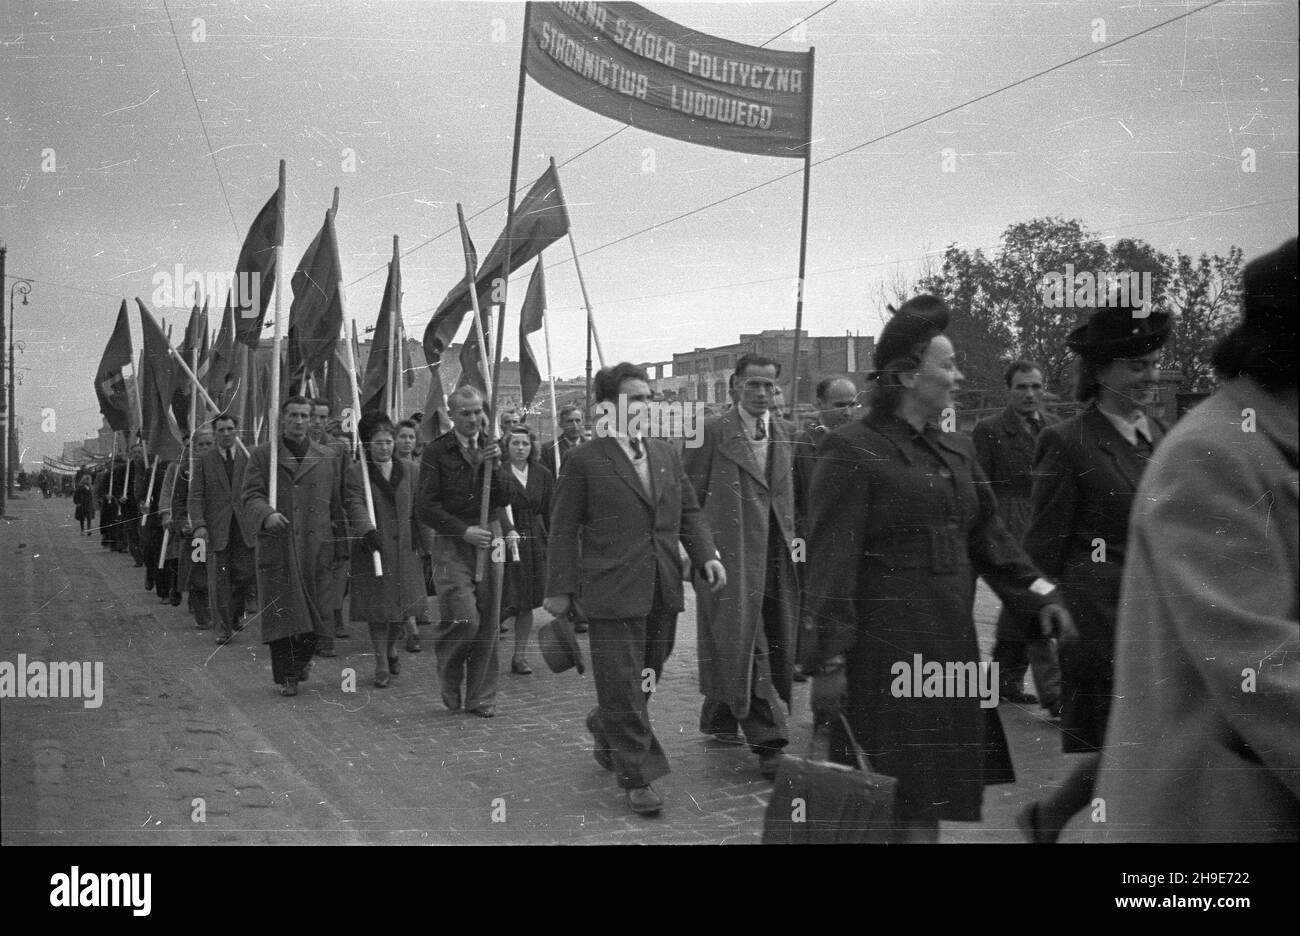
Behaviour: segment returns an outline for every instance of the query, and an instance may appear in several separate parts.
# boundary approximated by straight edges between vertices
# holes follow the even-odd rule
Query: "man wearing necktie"
[[[248,457],[236,444],[238,433],[238,417],[224,412],[212,421],[217,445],[196,461],[189,489],[188,508],[196,542],[202,540],[207,557],[208,597],[219,643],[228,643],[236,630],[242,630],[242,619],[246,608],[251,608],[255,582],[254,555],[256,531],[241,521],[240,500]]]
[[[474,582],[479,550],[492,546],[493,532],[480,524],[484,470],[501,454],[498,444],[485,433],[484,397],[477,389],[465,385],[452,394],[447,403],[454,428],[427,445],[422,456],[415,510],[416,519],[434,530],[432,546],[433,577],[440,608],[440,619],[434,626],[434,645],[443,704],[452,711],[464,710],[485,718],[494,717],[498,674],[498,622],[491,619],[491,573]],[[492,474],[489,504],[508,540],[515,533],[506,507],[510,497],[501,476]]]
[[[650,784],[669,772],[668,761],[650,723],[648,704],[675,641],[676,618],[684,608],[679,542],[701,576],[696,588],[722,588],[728,579],[674,446],[663,439],[643,438],[619,424],[611,434],[601,434],[604,416],[597,426],[598,438],[572,449],[558,481],[552,510],[545,609],[557,618],[566,616],[577,598],[589,622],[590,654],[598,704],[585,719],[594,741],[593,755],[602,768],[614,772],[632,810],[641,816],[660,812],[663,801]],[[625,361],[596,375],[595,387],[599,403],[617,412],[635,412],[651,399],[648,380],[643,370]]]
[[[685,451],[684,464],[729,576],[726,589],[717,594],[696,587],[700,685],[704,698],[700,719],[700,731],[730,743],[746,742],[758,757],[763,776],[774,777],[787,739],[786,710],[790,704],[799,600],[798,582],[792,552],[795,535],[795,491],[792,444],[788,429],[771,411],[780,372],[779,362],[754,354],[741,355],[730,381],[735,407],[704,422],[702,445]]]
[[[1032,469],[1037,437],[1044,426],[1055,425],[1060,419],[1043,411],[1044,381],[1037,364],[1023,359],[1013,362],[1004,373],[1009,405],[1000,413],[980,421],[973,429],[972,438],[977,459],[997,500],[998,515],[1009,533],[1020,543],[1031,518]],[[1060,671],[1051,637],[1043,636],[1033,615],[1017,614],[1004,607],[999,615],[993,659],[998,665],[1001,700],[1019,704],[1040,704],[1054,718],[1059,716]],[[1024,675],[1031,666],[1038,697],[1023,690]]]

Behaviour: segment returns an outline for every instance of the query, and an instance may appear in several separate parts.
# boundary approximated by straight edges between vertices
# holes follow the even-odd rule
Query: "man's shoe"
[[[215,638],[215,643],[219,645],[225,645],[231,643],[233,637],[230,635],[220,635]]]
[[[293,677],[287,677],[284,684],[279,689],[281,696],[296,696],[298,693],[297,679]]]
[[[1044,703],[1044,707],[1049,721],[1056,723],[1060,721],[1063,708],[1063,704],[1058,698],[1049,702]]]
[[[628,789],[627,794],[628,805],[636,814],[644,816],[656,815],[661,811],[663,804],[662,798],[648,785]]]
[[[530,675],[534,672],[522,656],[516,656],[512,659],[511,666],[511,673],[518,675]]]
[[[583,634],[589,632],[589,625],[584,621],[575,623],[573,629],[575,633]]]
[[[204,630],[208,630],[212,629],[211,623],[196,622],[195,629],[200,631]]]
[[[807,682],[809,678],[803,671],[802,666],[794,666],[792,673],[792,678],[794,682],[798,682],[800,683]]]
[[[396,656],[387,657],[388,671],[393,675],[398,675],[400,672],[400,659]]]
[[[422,651],[421,642],[418,635],[409,635],[406,641],[406,650],[410,653],[418,653]]]
[[[1000,692],[1000,700],[1002,701],[1025,705],[1034,705],[1038,704],[1039,700],[1037,696],[1014,687],[1007,687]]]
[[[495,716],[496,712],[495,706],[491,704],[484,704],[470,711],[481,718],[491,718]]]
[[[387,672],[376,672],[374,679],[374,684],[375,688],[387,688],[390,684],[390,674]]]
[[[759,767],[761,775],[765,778],[770,780],[775,779],[783,758],[783,754],[778,750],[765,750],[759,754]]]
[[[347,631],[340,627],[336,627],[334,634],[335,639],[348,639],[349,635]]]
[[[312,668],[312,664],[310,660],[303,665],[298,674],[297,678],[300,683],[308,680],[310,676]]]
[[[460,712],[462,705],[459,691],[443,691],[441,694],[441,699],[445,707],[452,712]]]

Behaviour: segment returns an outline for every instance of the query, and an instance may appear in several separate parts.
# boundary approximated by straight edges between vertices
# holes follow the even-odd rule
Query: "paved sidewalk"
[[[0,525],[0,660],[103,661],[105,682],[102,708],[92,709],[73,699],[4,699],[0,730],[0,839],[4,844],[381,843],[469,844],[758,843],[770,785],[760,777],[754,755],[699,735],[694,609],[680,616],[677,646],[652,705],[652,718],[674,771],[656,784],[667,804],[660,818],[639,818],[627,811],[622,793],[592,758],[583,718],[595,701],[590,675],[550,674],[532,645],[533,676],[512,676],[505,651],[496,719],[449,714],[440,703],[432,652],[401,654],[402,670],[388,690],[370,687],[373,664],[363,624],[353,624],[336,660],[318,659],[298,698],[280,698],[255,624],[222,648],[181,609],[160,604],[128,557],[101,549],[98,536],[79,536],[69,498],[18,497]],[[1020,782],[986,790],[984,823],[945,823],[943,842],[1016,842],[1014,812],[1063,778],[1071,762],[1059,753],[1058,731],[1029,708],[1003,704],[1002,713]],[[806,750],[809,719],[807,683],[796,687],[792,751]],[[986,653],[998,602],[982,589],[976,610]],[[355,671],[355,692],[343,691],[348,671]],[[1073,826],[1062,840],[1079,840]]]

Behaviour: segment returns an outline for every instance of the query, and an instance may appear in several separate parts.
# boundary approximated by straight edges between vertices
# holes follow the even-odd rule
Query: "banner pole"
[[[141,512],[140,525],[141,529],[145,527],[150,510],[153,505],[153,492],[159,457],[157,453],[155,453],[149,476],[144,508]]]
[[[815,48],[809,48],[808,97],[802,202],[802,212],[796,298],[796,312],[791,369],[790,418],[798,428],[798,381],[800,358],[800,338],[804,303],[807,244],[809,213],[812,132],[813,90],[815,67]]]
[[[479,356],[486,373],[484,374],[490,398],[495,402],[495,381],[490,363],[492,359],[488,342],[483,328],[474,269],[468,243],[466,239],[467,233],[462,205],[458,202],[457,210],[466,267],[466,274],[474,321],[474,327],[479,345]],[[485,461],[479,526],[487,528],[490,511],[491,480],[497,465],[496,459]],[[481,581],[486,571],[487,549],[481,548],[477,552],[475,582]],[[492,423],[488,430],[491,442],[496,440],[496,411],[489,409]]]
[[[269,500],[272,510],[276,510],[278,505],[278,441],[281,367],[280,358],[281,344],[283,243],[287,221],[285,217],[286,161],[282,159],[279,164],[279,186],[277,192],[278,209],[282,223],[280,243],[275,245],[275,314],[272,349],[271,399],[267,414],[269,426]]]
[[[197,380],[193,371],[176,349],[169,347],[169,352],[190,378],[208,406],[218,413],[222,412],[207,391]],[[248,455],[248,450],[243,441],[237,437],[236,442],[244,453]],[[191,428],[191,437],[194,432]]]

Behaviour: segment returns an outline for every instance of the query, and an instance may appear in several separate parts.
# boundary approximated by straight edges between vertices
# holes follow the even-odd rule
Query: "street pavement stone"
[[[509,674],[510,634],[502,643],[498,714],[493,720],[447,711],[441,704],[430,640],[419,655],[400,650],[402,669],[386,690],[372,687],[373,657],[357,621],[337,644],[338,658],[318,659],[296,698],[278,696],[256,622],[223,647],[183,609],[160,603],[127,556],[102,550],[98,535],[79,536],[69,499],[16,498],[0,523],[0,660],[99,661],[104,664],[103,706],[88,710],[79,699],[4,699],[0,726],[0,840],[5,844],[287,843],[370,844],[757,844],[770,789],[749,749],[701,736],[693,599],[679,619],[676,649],[651,701],[651,717],[673,770],[655,785],[666,802],[660,817],[632,815],[611,775],[595,764],[584,719],[595,700],[590,674],[550,674],[530,643],[534,676]],[[1018,771],[1018,783],[987,788],[983,823],[944,823],[942,842],[1018,842],[1014,813],[1058,785],[1073,764],[1060,753],[1059,732],[1035,709],[1003,703],[1001,712]],[[810,720],[807,683],[796,686],[791,722],[791,753],[807,751]],[[981,585],[976,602],[977,627],[985,656],[991,648],[998,601]],[[1079,840],[1079,819],[1062,841]]]

